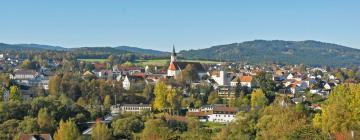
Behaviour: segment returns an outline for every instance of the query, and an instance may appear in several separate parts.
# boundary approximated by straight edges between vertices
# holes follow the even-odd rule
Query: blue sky
[[[176,1],[168,0],[78,0],[0,0],[0,42],[9,43],[33,43],[55,45],[67,47],[98,46],[112,46],[125,45],[169,51],[174,43],[177,49],[196,49],[209,47],[215,45],[246,41],[257,39],[273,40],[277,39],[284,40],[315,40],[339,44],[360,49],[360,0],[233,0],[180,0]]]

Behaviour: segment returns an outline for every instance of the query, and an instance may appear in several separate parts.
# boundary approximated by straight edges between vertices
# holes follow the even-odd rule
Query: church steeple
[[[174,44],[173,47],[173,51],[172,55],[175,56],[176,56],[176,54]]]
[[[176,62],[176,54],[174,44],[173,46],[173,51],[171,55],[171,63],[174,62]]]

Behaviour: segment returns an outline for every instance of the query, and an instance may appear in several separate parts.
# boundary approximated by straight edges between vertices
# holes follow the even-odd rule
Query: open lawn
[[[78,61],[91,62],[107,62],[110,60],[106,59],[78,59]]]

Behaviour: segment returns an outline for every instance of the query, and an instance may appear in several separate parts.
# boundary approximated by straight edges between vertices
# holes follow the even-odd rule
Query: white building
[[[126,113],[135,114],[140,114],[147,111],[151,111],[152,109],[150,104],[125,104],[121,106],[112,106],[111,109],[111,113],[114,114],[122,114]]]
[[[227,72],[223,70],[220,70],[219,74],[215,74],[210,77],[220,86],[229,85],[229,80]]]
[[[189,109],[189,112],[187,112],[187,116],[193,117],[197,117],[201,122],[212,122],[223,123],[225,124],[234,121],[236,117],[236,113],[240,110],[238,108],[234,107],[227,107],[224,105],[211,105],[209,106],[202,107],[199,109]]]

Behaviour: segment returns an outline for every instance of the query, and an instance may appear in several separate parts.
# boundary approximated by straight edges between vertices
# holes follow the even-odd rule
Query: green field
[[[78,61],[91,62],[102,62],[100,63],[104,62],[108,62],[110,60],[106,59],[77,59]]]
[[[150,60],[138,60],[134,63],[136,64],[145,65],[155,65],[160,66],[169,65],[167,64],[171,61],[168,59],[152,59]],[[217,61],[203,60],[182,60],[180,61],[191,62],[198,62],[204,64],[216,64],[221,63]]]

